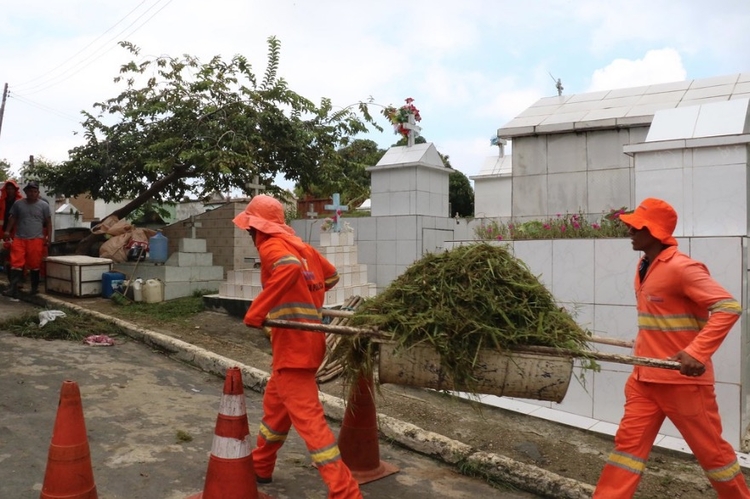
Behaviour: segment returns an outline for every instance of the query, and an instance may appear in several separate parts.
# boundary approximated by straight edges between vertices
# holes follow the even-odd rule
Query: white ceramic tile
[[[533,412],[533,416],[558,423],[579,428],[591,426],[591,418],[580,415],[544,407],[542,407]]]
[[[600,305],[635,305],[633,286],[635,269],[640,256],[639,252],[633,251],[631,242],[629,238],[619,238],[615,239],[594,239],[594,278],[596,283],[595,292],[595,304]]]
[[[371,192],[371,216],[375,217],[386,216],[390,216],[390,194],[387,192]]]
[[[701,106],[693,136],[694,138],[727,135],[739,135],[749,132],[748,127],[748,108],[750,105],[750,100],[746,99],[735,99],[724,102],[718,102]]]
[[[514,176],[534,175],[547,173],[547,160],[548,156],[547,151],[547,136],[533,136],[531,137],[520,137],[513,140],[512,160]]]
[[[654,197],[662,199],[671,204],[678,214],[678,220],[675,232],[675,236],[681,236],[685,233],[684,206],[685,200],[684,183],[683,178],[685,174],[685,170],[680,168],[665,170],[643,171],[639,171],[637,158],[636,163],[635,196],[636,204],[647,197]]]
[[[587,429],[592,432],[605,435],[611,436],[615,435],[620,425],[617,424],[595,420],[593,421],[597,421],[591,426]]]
[[[396,265],[407,266],[412,264],[419,256],[417,250],[417,240],[397,240],[395,243],[395,261]]]
[[[390,211],[391,215],[407,215],[416,213],[416,206],[414,201],[415,191],[403,191],[401,192],[390,192],[390,204],[391,202]]]
[[[430,193],[423,191],[418,191],[415,193],[415,213],[419,215],[431,215],[430,200]]]
[[[689,249],[690,256],[706,265],[712,277],[731,293],[736,299],[741,300],[742,295],[743,269],[742,252],[743,254],[742,239],[738,237],[708,237],[706,238],[691,238]]]
[[[698,236],[747,235],[747,165],[739,164],[708,167],[696,167],[692,168],[693,176],[693,195],[692,234]]]
[[[521,217],[531,217],[542,218],[546,217],[549,212],[547,208],[547,181],[546,176],[540,175],[531,175],[527,176],[514,177],[513,182],[513,196],[512,201],[514,218]]]
[[[742,380],[742,333],[744,324],[741,318],[733,327],[725,338],[722,344],[712,357],[712,361],[714,365],[715,378],[717,382],[728,383],[738,382],[738,380]]]
[[[589,92],[585,93],[572,95],[565,103],[570,103],[588,101],[600,101],[604,99],[611,92],[608,90],[606,91]]]
[[[597,304],[594,308],[594,331],[595,335],[606,338],[632,342],[637,335],[638,330],[637,323],[637,312],[635,306],[613,305],[605,305]],[[596,343],[592,343],[592,348],[602,352],[613,353],[627,355],[632,354],[632,348],[622,347]],[[631,368],[627,368],[623,370],[628,370]]]
[[[691,454],[691,450],[684,440],[680,437],[676,437],[662,434],[663,435],[657,439],[656,445],[661,448],[679,452],[689,454]],[[664,426],[671,425],[671,424],[667,419]]]
[[[583,239],[571,240],[560,239],[552,241],[553,245],[552,291],[556,299],[563,302],[586,304],[593,304],[594,294],[594,273],[593,268],[594,252],[593,239]]]
[[[555,104],[548,106],[540,106],[534,105],[528,108],[519,114],[516,119],[520,118],[535,117],[542,116],[546,116],[553,113],[560,108],[560,104]],[[532,124],[537,124],[540,122],[538,121]]]
[[[587,185],[587,213],[603,214],[608,213],[610,209],[617,208],[624,206],[628,207],[631,205],[632,191],[632,178],[633,172],[631,168],[612,168],[614,169],[594,171],[589,170],[586,177]]]
[[[684,149],[673,149],[657,151],[641,152],[637,154],[635,163],[637,172],[653,170],[662,170],[684,168],[685,154]]]
[[[729,86],[716,86],[700,88],[692,88],[688,90],[682,100],[693,100],[717,97],[728,97],[732,92],[734,85]]]
[[[378,242],[385,241],[395,241],[396,237],[396,225],[397,217],[385,217],[383,218],[377,218],[377,222],[376,232]]]
[[[380,175],[388,175],[388,190],[392,192],[411,191],[418,188],[414,167],[403,167],[401,168],[393,168],[385,171]]]
[[[687,90],[693,82],[692,80],[682,80],[684,81],[679,81],[667,83],[650,85],[646,93],[660,93],[673,91],[678,90]]]
[[[625,403],[624,388],[625,384],[630,374],[623,372],[604,371],[594,374],[594,418],[603,421],[615,424],[618,424],[624,412],[624,401]]]
[[[541,122],[540,127],[545,125],[564,124],[568,123],[572,124],[582,120],[585,115],[586,115],[587,111],[569,112],[560,113],[556,113],[551,115],[546,118]]]
[[[561,173],[547,175],[547,207],[550,215],[555,214],[577,213],[588,205],[587,194],[587,174],[584,170],[579,172]]]
[[[736,449],[740,448],[743,431],[740,420],[740,415],[742,407],[742,402],[740,394],[740,386],[736,384],[722,383],[717,383],[715,387],[720,415],[721,413],[723,431],[722,436]]]
[[[689,88],[692,89],[720,86],[731,89],[738,80],[738,74],[732,74],[730,75],[725,75],[707,78],[704,78],[693,80]]]
[[[485,404],[523,414],[529,414],[539,408],[537,406],[530,404],[524,400],[506,397],[499,397],[492,395],[480,395],[480,401]]]
[[[552,240],[528,240],[514,242],[513,249],[515,256],[526,264],[531,272],[536,276],[545,287],[551,290],[552,280]]]
[[[646,140],[646,142],[652,142],[685,138],[692,138],[699,114],[700,108],[696,107],[685,107],[663,110],[656,112]]]
[[[405,216],[399,216],[396,220],[396,240],[416,240],[420,237],[417,233],[417,216],[413,215],[409,215]]]
[[[564,398],[561,402],[553,405],[552,408],[561,411],[589,418],[593,417],[593,373],[589,370],[581,370],[580,365],[576,365]]]
[[[373,241],[377,238],[376,234],[377,218],[369,217],[362,217],[357,220],[356,235],[356,239],[358,242],[367,241]]]
[[[656,103],[666,104],[663,109],[667,109],[671,107],[675,107],[678,102],[682,99],[685,93],[685,90],[676,90],[676,91],[657,93],[649,93],[642,95],[636,104],[636,106],[649,105]]]
[[[395,265],[396,259],[396,244],[392,241],[380,241],[380,240],[376,242],[376,249],[377,253],[376,258],[376,262],[379,266],[386,265]],[[381,280],[378,280],[379,285]]]
[[[729,100],[727,96],[718,96],[714,97],[708,97],[700,99],[692,99],[688,100],[686,99],[682,101],[678,104],[678,107],[688,107],[695,106],[704,105],[716,102],[720,102]]]
[[[547,172],[551,174],[565,172],[582,171],[586,170],[587,153],[586,136],[577,134],[561,134],[549,136],[547,142]]]
[[[686,151],[688,153],[692,152],[693,166],[715,166],[722,165],[743,164],[748,162],[748,154],[746,144],[740,145],[721,146],[711,147],[701,147]]]

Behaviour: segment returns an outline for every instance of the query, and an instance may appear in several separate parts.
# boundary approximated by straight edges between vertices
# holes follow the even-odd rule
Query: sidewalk
[[[266,373],[159,334],[129,324],[134,340],[120,340],[115,347],[92,347],[71,342],[34,340],[0,332],[0,414],[0,497],[38,498],[42,484],[61,383],[68,378],[79,383],[96,483],[100,499],[182,499],[202,490],[226,368],[239,364],[246,387],[259,386]],[[508,499],[528,499],[541,496],[525,492],[497,490],[481,480],[460,475],[453,467],[381,440],[380,458],[400,468],[399,473],[362,486],[363,497],[424,499],[494,497]],[[326,490],[300,438],[293,432],[283,449],[273,483],[258,489],[277,498],[326,498]],[[397,421],[385,421],[384,432],[398,444],[407,437],[413,441],[411,448],[446,457],[460,454],[463,445]],[[255,432],[261,416],[261,394],[247,387],[245,391],[251,435]],[[36,310],[30,303],[0,300],[0,319]],[[328,413],[343,415],[344,401],[328,396],[322,397]],[[59,299],[42,296],[50,308],[77,307]],[[163,350],[201,370],[163,355]],[[101,319],[122,323],[110,316]],[[191,439],[178,438],[178,431]],[[338,433],[338,423],[331,426]]]

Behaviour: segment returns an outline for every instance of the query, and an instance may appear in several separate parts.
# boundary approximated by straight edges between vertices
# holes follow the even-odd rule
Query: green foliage
[[[461,217],[472,217],[474,214],[474,192],[469,180],[462,172],[455,170],[449,175],[449,202],[451,206],[451,210],[452,214],[457,214]]]
[[[510,254],[506,248],[482,243],[458,247],[438,254],[428,254],[413,264],[381,293],[359,307],[348,323],[354,326],[369,326],[391,333],[398,349],[420,344],[434,348],[441,358],[441,365],[456,385],[476,394],[476,380],[473,374],[479,351],[485,349],[504,351],[513,347],[533,345],[558,347],[584,351],[589,333],[581,329],[566,310],[559,308],[551,294],[528,269],[525,264]],[[346,372],[367,371],[368,365],[345,367]],[[356,337],[353,349],[364,352],[368,348]],[[343,362],[357,362],[356,357],[342,355]]]
[[[626,211],[626,207],[608,212],[603,215],[598,222],[590,223],[582,213],[574,214],[558,214],[553,218],[543,221],[534,220],[521,223],[492,221],[474,229],[475,238],[481,240],[517,240],[575,238],[609,238],[628,237],[628,228],[618,217]]]
[[[227,62],[217,55],[205,64],[189,54],[179,57],[141,57],[137,47],[127,42],[120,43],[135,59],[123,65],[114,83],[125,87],[118,96],[94,104],[94,111],[84,111],[83,136],[85,143],[71,150],[69,160],[58,166],[35,165],[33,174],[57,194],[74,195],[89,192],[92,198],[111,202],[133,199],[131,203],[114,213],[121,218],[150,199],[158,203],[183,198],[189,192],[204,200],[215,192],[244,190],[257,174],[271,195],[278,189],[272,185],[277,174],[305,185],[313,183],[324,165],[335,164],[340,159],[336,149],[348,144],[351,136],[367,131],[368,122],[379,128],[360,105],[358,109],[334,110],[330,100],[325,98],[318,105],[289,89],[286,81],[277,75],[280,59],[280,42],[272,36],[268,41],[268,63],[260,83],[245,56],[237,55]]]
[[[121,327],[86,314],[82,314],[63,307],[61,309],[67,316],[59,317],[40,328],[39,323],[38,313],[29,313],[13,317],[0,322],[0,329],[10,332],[16,336],[47,340],[81,341],[89,335],[106,335],[112,337],[125,334]]]
[[[351,211],[370,196],[370,173],[366,171],[368,167],[373,166],[382,158],[386,151],[379,148],[374,141],[366,139],[356,139],[352,143],[337,150],[337,160],[322,167],[314,183],[305,186],[298,184],[294,190],[298,198],[302,198],[305,194],[309,194],[316,198],[327,198],[336,193],[340,194],[342,203],[347,204]]]
[[[184,321],[204,310],[202,296],[194,292],[193,296],[184,297],[162,302],[153,303],[139,302],[114,302],[119,305],[127,306],[127,312],[129,316],[147,318],[157,321],[166,322]]]
[[[6,181],[10,177],[11,167],[10,163],[6,159],[2,158],[4,159],[0,159],[0,181]]]

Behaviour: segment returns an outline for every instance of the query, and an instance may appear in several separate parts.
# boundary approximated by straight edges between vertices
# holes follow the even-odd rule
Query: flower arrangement
[[[481,240],[519,240],[542,239],[579,238],[606,238],[627,237],[628,233],[627,226],[619,219],[620,215],[627,212],[627,208],[623,207],[618,209],[613,209],[603,215],[598,222],[589,222],[582,213],[572,214],[558,214],[553,218],[544,221],[534,220],[521,223],[491,221],[491,222],[475,229],[475,238]]]
[[[321,232],[330,232],[334,230],[335,224],[335,219],[328,217],[330,218],[325,218],[323,222],[320,227]],[[354,230],[350,224],[345,221],[341,221],[341,228],[340,232],[344,233],[349,232],[353,232]]]
[[[391,106],[386,107],[382,112],[385,117],[391,122],[394,128],[394,133],[402,135],[407,138],[410,131],[407,127],[403,126],[409,122],[409,116],[412,115],[415,122],[421,122],[421,117],[420,112],[413,103],[415,99],[411,98],[405,99],[406,104],[398,108]]]

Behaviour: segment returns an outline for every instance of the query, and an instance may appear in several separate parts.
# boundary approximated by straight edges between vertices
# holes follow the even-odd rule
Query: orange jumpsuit
[[[699,462],[719,498],[728,499],[750,498],[750,494],[732,446],[723,439],[721,422],[714,390],[714,372],[711,358],[741,314],[741,306],[724,288],[711,278],[705,266],[678,251],[674,245],[662,251],[650,266],[642,283],[637,271],[635,279],[639,330],[634,347],[634,355],[665,359],[683,351],[705,365],[705,373],[697,377],[684,376],[677,371],[636,366],[625,387],[625,411],[615,438],[615,447],[600,477],[593,499],[624,499],[634,496],[651,449],[666,416],[680,432]]]
[[[253,456],[255,473],[262,478],[271,478],[279,450],[293,425],[306,444],[311,456],[329,490],[329,499],[353,499],[362,497],[357,484],[348,468],[343,462],[334,435],[327,424],[322,406],[319,400],[315,375],[325,355],[325,335],[321,333],[279,328],[273,328],[271,337],[273,358],[272,373],[265,390],[263,402],[264,413]],[[269,235],[259,232],[255,240],[261,262],[261,281],[264,288],[252,303],[244,318],[245,325],[259,328],[266,318],[301,322],[320,323],[325,292],[336,284],[339,278],[335,267],[310,246],[296,237],[283,234]]]

